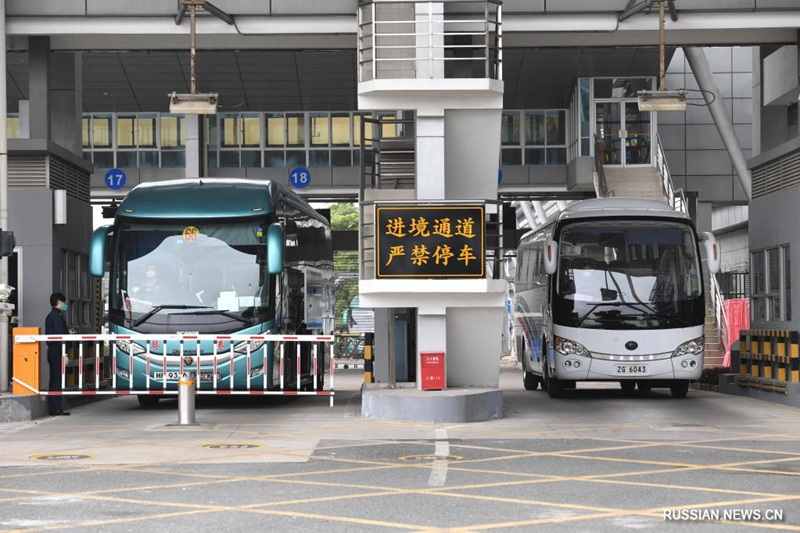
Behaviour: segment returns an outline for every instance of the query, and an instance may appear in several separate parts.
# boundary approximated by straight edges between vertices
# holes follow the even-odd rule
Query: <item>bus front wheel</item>
[[[539,383],[540,379],[534,374],[530,372],[524,370],[523,384],[524,382],[524,388],[529,391],[533,391],[537,390]]]
[[[549,375],[549,370],[546,360],[543,366],[544,373],[543,382],[547,383],[547,391],[550,398],[562,398],[564,391],[564,385],[561,381],[556,378]]]
[[[689,388],[689,381],[675,381],[670,387],[671,394],[675,398],[686,398]]]

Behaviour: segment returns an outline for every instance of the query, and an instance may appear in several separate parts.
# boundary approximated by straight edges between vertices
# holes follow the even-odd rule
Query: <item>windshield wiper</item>
[[[624,301],[617,301],[615,302],[601,302],[593,304],[589,311],[580,318],[576,327],[580,327],[587,318],[600,306],[625,306],[641,314],[641,316],[658,316],[656,312],[649,313],[649,314],[634,306],[641,305],[648,309],[647,304],[641,303],[641,304]],[[619,317],[622,317],[621,313]]]
[[[181,315],[210,315],[217,314],[240,321],[240,322],[250,325],[252,322],[249,320],[224,310],[210,310],[208,311],[196,311],[188,313],[181,313]]]
[[[583,315],[579,320],[576,327],[581,327],[586,318],[588,318],[598,307],[603,306],[609,306],[628,305],[621,302],[599,302],[601,303],[596,303],[592,305],[588,312]]]
[[[147,313],[136,321],[132,323],[132,327],[137,327],[147,321],[160,311],[166,309],[208,309],[210,306],[182,305],[159,305],[154,307]]]

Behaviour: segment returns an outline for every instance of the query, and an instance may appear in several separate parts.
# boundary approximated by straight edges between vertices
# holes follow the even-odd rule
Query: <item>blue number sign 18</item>
[[[307,187],[311,182],[311,174],[307,168],[301,167],[294,167],[290,172],[289,177],[289,181],[291,185],[295,188],[301,189]]]

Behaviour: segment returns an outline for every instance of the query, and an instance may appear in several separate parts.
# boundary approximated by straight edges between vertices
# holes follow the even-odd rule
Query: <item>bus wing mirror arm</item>
[[[546,274],[552,274],[556,273],[558,253],[558,244],[553,240],[548,238],[545,243],[544,248],[544,266]]]
[[[112,226],[102,226],[94,231],[91,238],[89,263],[91,276],[102,277],[105,272],[105,266],[107,250],[107,243]]]
[[[280,223],[277,222],[270,225],[267,230],[267,245],[268,267],[268,274],[280,274],[283,270],[284,240],[283,231]]]
[[[703,232],[700,236],[701,241],[703,242],[706,254],[708,268],[711,273],[715,273],[720,270],[721,262],[721,256],[719,244],[712,232]]]

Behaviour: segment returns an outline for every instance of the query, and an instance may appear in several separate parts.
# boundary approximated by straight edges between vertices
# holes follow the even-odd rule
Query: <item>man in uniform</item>
[[[63,314],[67,309],[66,298],[63,293],[57,292],[50,295],[50,302],[52,309],[45,319],[45,335],[64,335],[68,333],[66,321]],[[62,357],[62,341],[47,341],[47,359],[49,367],[49,391],[61,391]],[[48,395],[49,415],[54,416],[65,416],[71,413],[64,411],[64,400],[62,395]]]

